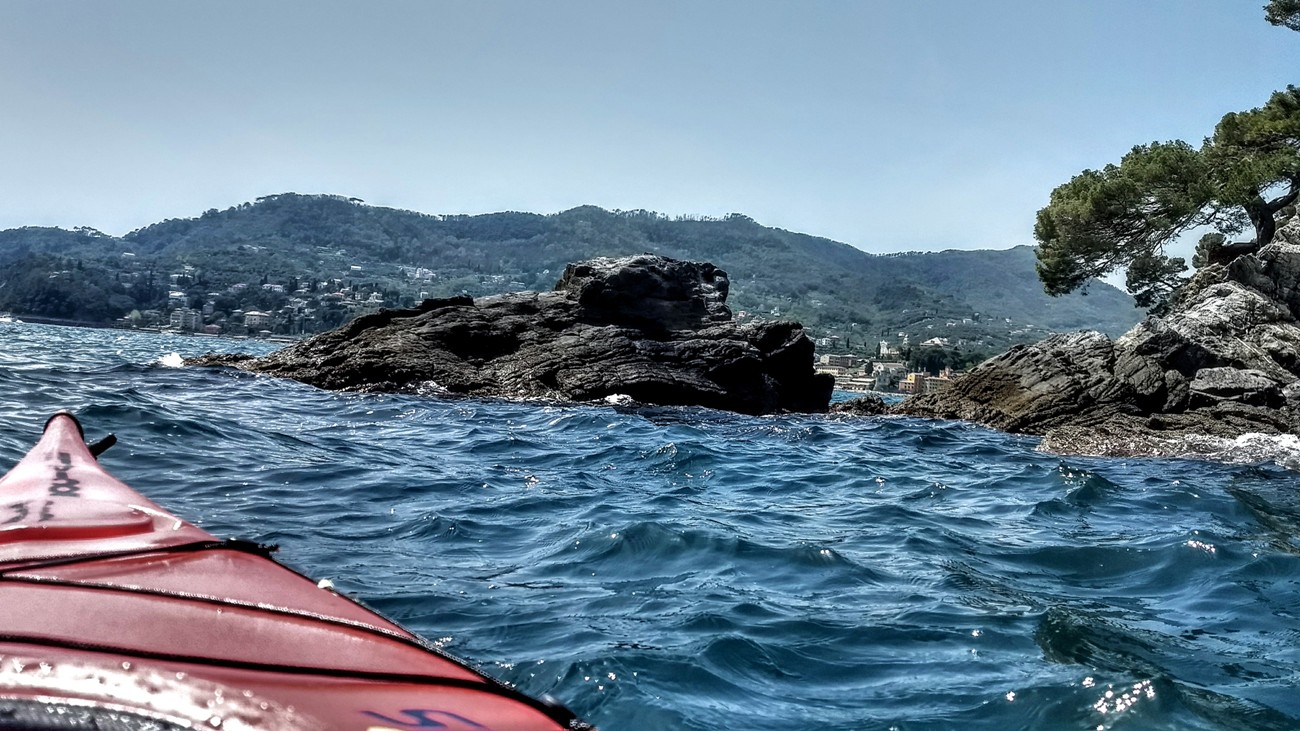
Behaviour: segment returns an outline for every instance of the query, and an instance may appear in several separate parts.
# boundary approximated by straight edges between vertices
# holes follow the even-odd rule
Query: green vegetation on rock
[[[1096,170],[1085,170],[1052,192],[1049,204],[1038,212],[1034,235],[1039,243],[1037,269],[1046,291],[1054,296],[1072,292],[1111,272],[1127,268],[1127,287],[1141,307],[1161,309],[1184,280],[1185,260],[1165,255],[1166,247],[1191,228],[1212,227],[1218,234],[1203,237],[1193,264],[1221,263],[1269,244],[1279,226],[1293,214],[1300,191],[1300,88],[1292,86],[1277,92],[1260,108],[1226,114],[1199,148],[1180,140],[1137,145],[1118,162]],[[1300,31],[1300,0],[1274,0],[1265,6],[1268,21]],[[1229,244],[1226,239],[1249,229],[1255,234],[1250,240]]]

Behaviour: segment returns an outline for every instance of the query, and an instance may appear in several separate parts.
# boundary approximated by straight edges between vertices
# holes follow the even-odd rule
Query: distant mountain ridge
[[[107,320],[134,310],[166,308],[169,294],[181,289],[193,306],[236,285],[294,285],[286,293],[338,279],[350,293],[377,292],[386,306],[409,304],[419,297],[466,292],[475,295],[518,289],[550,289],[565,264],[582,259],[652,252],[676,258],[711,262],[730,272],[732,309],[752,317],[798,319],[816,334],[865,343],[907,332],[914,343],[932,336],[990,349],[1039,338],[1047,331],[1098,329],[1114,335],[1136,323],[1141,316],[1126,293],[1096,281],[1087,295],[1048,298],[1035,277],[1033,248],[874,255],[828,239],[766,227],[739,213],[720,218],[670,217],[647,211],[609,211],[589,205],[550,215],[516,212],[470,215],[434,215],[369,205],[352,197],[286,193],[185,219],[170,219],[115,238],[90,229],[19,228],[0,232],[0,310]],[[299,303],[299,323],[331,324]],[[274,311],[285,304],[263,297],[254,305]],[[80,303],[61,301],[59,295],[81,288]]]

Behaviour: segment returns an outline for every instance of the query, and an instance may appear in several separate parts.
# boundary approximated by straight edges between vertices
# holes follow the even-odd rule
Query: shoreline
[[[298,342],[312,336],[307,333],[301,336],[275,335],[264,337],[223,333],[216,334],[197,331],[174,330],[158,327],[127,328],[108,323],[60,318],[54,318],[36,315],[15,315],[15,325],[43,325],[61,327],[74,327],[90,329],[109,330],[131,333],[163,334],[179,336],[290,344]]]

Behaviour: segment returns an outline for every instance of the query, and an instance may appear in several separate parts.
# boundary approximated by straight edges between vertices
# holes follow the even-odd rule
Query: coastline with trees
[[[651,251],[678,259],[709,262],[739,275],[730,297],[740,321],[793,319],[805,324],[823,352],[875,355],[881,341],[921,343],[939,338],[953,363],[977,361],[1048,333],[1088,327],[1118,335],[1140,319],[1130,297],[1101,283],[1086,296],[1048,297],[1036,280],[1033,249],[870,254],[846,244],[765,226],[739,214],[722,217],[671,217],[646,211],[610,211],[588,206],[548,215],[515,212],[475,215],[432,215],[375,206],[342,196],[281,194],[191,218],[168,220],[118,237],[90,229],[23,228],[0,231],[0,311],[100,324],[148,327],[170,326],[176,310],[198,311],[202,326],[217,325],[225,333],[245,332],[244,312],[268,313],[272,322],[258,327],[276,334],[317,333],[379,308],[414,307],[424,298],[549,290],[566,263],[597,257],[632,255]]]
[[[1058,297],[1087,286],[1092,279],[1125,268],[1128,289],[1151,316],[1115,341],[1097,331],[1057,335],[988,360],[941,391],[910,399],[895,409],[898,413],[975,421],[1002,430],[1045,436],[1043,448],[1056,452],[1126,456],[1193,455],[1208,438],[1239,439],[1249,435],[1300,434],[1300,217],[1295,216],[1300,190],[1300,87],[1288,86],[1254,109],[1226,114],[1199,148],[1178,140],[1136,146],[1116,164],[1082,172],[1055,189],[1036,221],[1038,272],[1046,292]],[[1165,253],[1179,235],[1206,227],[1193,258],[1195,273],[1188,278],[1184,260]],[[1300,31],[1300,0],[1275,0],[1266,7],[1268,21]]]

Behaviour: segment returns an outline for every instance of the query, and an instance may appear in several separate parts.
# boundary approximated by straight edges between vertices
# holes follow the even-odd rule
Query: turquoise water
[[[1276,466],[1059,457],[1034,451],[1038,442],[962,424],[897,418],[851,419],[823,416],[747,417],[695,409],[621,409],[328,393],[290,382],[223,370],[167,367],[169,353],[267,352],[266,344],[0,323],[0,464],[6,468],[27,451],[51,411],[75,410],[92,438],[112,430],[121,440],[102,460],[111,471],[149,496],[214,533],[281,544],[281,559],[337,586],[471,662],[533,694],[551,693],[606,731],[641,729],[1300,729],[1300,498],[1296,474]]]

